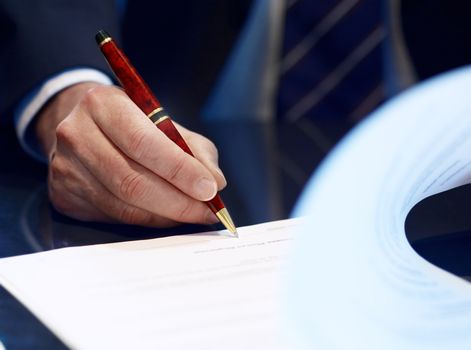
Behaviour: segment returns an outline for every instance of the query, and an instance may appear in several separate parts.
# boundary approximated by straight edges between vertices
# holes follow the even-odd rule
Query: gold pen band
[[[107,43],[108,42],[112,41],[112,38],[110,37],[105,38],[103,41],[102,40],[99,44],[100,47]]]
[[[160,107],[155,109],[147,115],[155,125],[157,125],[166,119],[170,118],[169,117],[166,113],[163,107]]]

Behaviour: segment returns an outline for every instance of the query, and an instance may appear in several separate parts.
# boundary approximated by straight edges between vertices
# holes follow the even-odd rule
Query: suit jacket
[[[116,0],[101,0],[62,1],[51,0],[31,1],[0,0],[0,114],[5,115],[28,92],[52,75],[74,67],[91,67],[110,73],[104,59],[96,46],[94,35],[100,29],[105,29],[117,40],[162,102],[175,115],[184,116],[197,115],[242,25],[250,5],[250,0],[162,1],[129,0],[122,16]]]
[[[129,0],[123,17],[115,0],[100,0],[62,1],[50,0],[34,1],[0,0],[0,115],[5,115],[6,111],[28,92],[48,77],[66,69],[78,66],[87,66],[109,72],[92,38],[98,29],[106,29],[119,40],[134,63],[170,111],[180,115],[197,114],[218,74],[243,23],[251,4],[251,0],[159,1]],[[439,0],[409,0],[401,2],[401,13],[405,40],[418,75],[422,79],[471,61],[471,47],[466,44],[471,33],[471,23],[468,19],[471,8],[469,2],[454,2]]]

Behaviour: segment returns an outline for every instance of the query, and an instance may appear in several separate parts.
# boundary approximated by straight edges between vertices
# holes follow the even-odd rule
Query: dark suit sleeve
[[[75,67],[89,67],[108,72],[108,68],[95,43],[94,36],[99,29],[105,29],[117,37],[119,28],[116,0],[82,0],[78,1],[48,0],[37,1],[33,0],[0,0],[0,115],[4,115],[28,92],[32,90],[49,77],[65,70]]]

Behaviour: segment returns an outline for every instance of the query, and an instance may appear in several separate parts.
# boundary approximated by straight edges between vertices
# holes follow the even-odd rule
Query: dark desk
[[[177,234],[205,231],[220,228],[220,226],[211,227],[196,225],[187,225],[165,230],[123,225],[97,224],[87,224],[70,219],[56,212],[48,202],[46,184],[46,167],[32,160],[20,149],[11,133],[0,130],[0,216],[0,257],[5,257],[31,253],[63,247],[153,238]],[[4,289],[0,286],[0,340],[7,349],[61,349],[66,347],[28,311]]]
[[[29,159],[16,144],[12,135],[3,131],[0,140],[1,159],[0,166],[0,258],[69,246],[112,242],[160,237],[174,234],[205,231],[212,228],[189,225],[170,230],[160,230],[120,225],[86,224],[69,219],[55,212],[48,203],[45,184],[46,172],[45,167]],[[471,186],[464,186],[426,200],[413,209],[406,222],[408,237],[415,249],[427,259],[444,268],[463,277],[471,276],[471,259],[468,254],[471,249],[471,216],[468,211],[471,206]],[[60,349],[66,347],[27,310],[2,288],[0,288],[0,339],[8,349],[29,349],[33,348]],[[239,150],[239,156],[252,152],[254,139],[247,138],[246,131],[255,136],[255,129],[246,127],[238,129],[231,125],[229,135],[244,139],[244,145]],[[237,193],[229,192],[224,197],[227,203],[233,204],[244,225],[257,222],[252,218],[243,218],[243,211],[239,209]],[[264,155],[256,152],[250,155],[255,161]],[[214,126],[221,136],[221,126]],[[228,158],[236,155],[227,152]],[[222,159],[223,163],[229,161]]]

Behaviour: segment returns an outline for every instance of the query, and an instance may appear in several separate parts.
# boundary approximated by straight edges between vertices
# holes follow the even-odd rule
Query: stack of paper
[[[338,146],[311,181],[298,206],[298,214],[310,216],[293,255],[290,307],[292,314],[294,338],[303,340],[309,347],[343,349],[471,349],[471,286],[468,282],[439,269],[417,255],[407,241],[404,228],[405,218],[412,207],[422,199],[433,194],[471,182],[471,69],[466,68],[430,81],[402,95],[378,111],[356,129]]]

